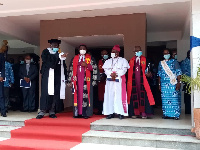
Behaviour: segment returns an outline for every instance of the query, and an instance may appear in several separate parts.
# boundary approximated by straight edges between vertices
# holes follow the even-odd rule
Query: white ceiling
[[[190,11],[190,0],[108,0],[59,0],[11,0],[0,0],[4,5],[0,7],[0,17],[4,17],[7,21],[23,28],[24,29],[29,31],[29,35],[30,33],[36,34],[39,42],[40,20],[44,20],[65,19],[70,18],[93,17],[98,16],[117,15],[124,14],[143,13],[147,13],[147,32],[158,32],[179,31],[183,31],[185,27],[185,23]],[[36,13],[38,15],[32,15]]]
[[[124,36],[122,35],[96,35],[92,36],[87,36],[81,37],[83,36],[69,37],[60,37],[59,39],[63,40],[64,41],[74,47],[76,47],[80,45],[80,44],[84,44],[88,46],[89,47],[110,47],[116,45],[118,45],[123,46]]]

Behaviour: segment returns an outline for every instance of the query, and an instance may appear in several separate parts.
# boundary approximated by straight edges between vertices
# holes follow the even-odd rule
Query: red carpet
[[[76,118],[72,118],[72,113],[62,113],[57,115],[59,117],[55,119],[54,119],[47,117],[46,117],[42,119],[34,119],[26,120],[25,122],[25,126],[19,129],[18,129],[11,131],[11,139],[10,139],[0,142],[0,150],[69,150],[73,147],[82,142],[82,134],[90,130],[90,123],[102,118],[102,116],[92,116],[94,117],[88,119]]]

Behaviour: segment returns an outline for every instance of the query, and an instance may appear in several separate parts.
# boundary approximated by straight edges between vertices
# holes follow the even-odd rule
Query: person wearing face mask
[[[79,52],[79,54],[75,56],[72,60],[70,64],[69,70],[68,83],[69,86],[72,87],[73,101],[74,105],[73,114],[74,118],[82,118],[87,119],[91,116],[93,115],[93,86],[97,85],[96,80],[97,82],[98,67],[96,63],[94,62],[96,62],[91,55],[86,53],[87,51],[87,47],[85,44],[81,44],[78,48]]]
[[[102,50],[101,53],[102,59],[99,60],[98,65],[99,70],[100,74],[100,81],[98,83],[98,111],[97,115],[101,115],[102,114],[103,106],[104,97],[105,89],[106,79],[106,75],[104,69],[102,67],[106,60],[108,60],[109,56],[108,57],[108,52],[106,50]]]
[[[50,47],[46,49],[44,49],[41,56],[42,60],[42,65],[41,70],[40,72],[42,76],[41,81],[41,88],[40,107],[40,111],[37,116],[36,119],[40,119],[43,118],[47,111],[49,112],[49,117],[52,118],[57,118],[56,114],[55,116],[56,106],[57,100],[59,100],[60,94],[65,96],[65,94],[61,84],[63,85],[64,83],[64,89],[65,87],[65,78],[61,77],[61,74],[60,69],[64,69],[62,64],[68,54],[63,53],[59,53],[59,46],[61,42],[61,40],[55,39],[50,39],[52,40],[48,40],[48,42],[50,45]]]
[[[117,115],[118,113],[119,120],[124,119],[124,116],[128,116],[127,93],[126,95],[126,79],[125,75],[129,66],[128,62],[125,58],[119,57],[120,49],[119,45],[115,45],[112,50],[111,55],[112,58],[108,59],[104,64],[102,68],[103,68],[107,77],[106,81],[104,98],[103,109],[103,114],[107,116],[106,118],[109,119],[114,118],[116,113]]]
[[[129,109],[129,117],[132,117],[133,119],[141,117],[141,118],[145,119],[152,116],[153,114],[153,109],[152,105],[155,105],[155,103],[153,95],[148,81],[150,77],[151,78],[152,78],[152,74],[150,68],[150,64],[146,59],[146,57],[142,56],[142,51],[140,46],[135,46],[134,53],[135,51],[135,56],[129,61],[130,68],[128,71],[128,79],[127,90]]]
[[[158,70],[159,82],[158,80],[159,86],[159,88],[161,92],[162,104],[163,115],[163,119],[172,118],[176,120],[178,120],[180,116],[181,110],[181,106],[179,100],[179,95],[181,84],[181,80],[180,82],[182,72],[181,71],[179,64],[175,59],[171,59],[170,56],[171,56],[170,53],[169,49],[165,49],[163,52],[163,54],[164,60],[159,63]]]
[[[35,111],[35,97],[36,83],[36,79],[38,75],[38,70],[36,66],[32,64],[31,63],[31,59],[30,55],[26,55],[24,60],[25,64],[21,65],[19,71],[19,77],[20,79],[26,81],[24,82],[30,83],[30,88],[24,87],[21,86],[23,97],[23,110],[21,111],[27,112],[31,112]]]

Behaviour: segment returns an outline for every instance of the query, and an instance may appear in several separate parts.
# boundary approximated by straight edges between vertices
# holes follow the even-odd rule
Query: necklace
[[[114,59],[112,59],[112,71],[114,66],[118,63],[119,57],[117,58],[117,61],[115,63],[113,62]],[[113,63],[114,63],[114,64]]]

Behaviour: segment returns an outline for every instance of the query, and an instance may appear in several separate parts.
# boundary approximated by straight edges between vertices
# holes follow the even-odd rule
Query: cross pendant
[[[80,67],[80,73],[81,71],[81,65]]]
[[[136,67],[137,72],[138,71],[138,67]]]

